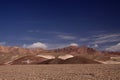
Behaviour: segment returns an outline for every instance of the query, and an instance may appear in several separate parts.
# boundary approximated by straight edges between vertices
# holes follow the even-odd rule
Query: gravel
[[[116,65],[102,64],[61,64],[57,65],[59,64],[55,64],[53,65],[8,65],[0,66],[0,80],[120,80],[120,65]]]

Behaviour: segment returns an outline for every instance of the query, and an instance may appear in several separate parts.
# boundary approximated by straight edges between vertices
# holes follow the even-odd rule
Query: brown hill
[[[44,61],[38,64],[63,64],[63,62],[64,60],[56,58],[57,59],[51,59]]]
[[[15,64],[37,64],[42,62],[48,60],[47,58],[40,57],[32,55],[30,56],[25,56],[11,62],[10,64],[14,65]]]
[[[57,59],[52,59],[41,62],[40,64],[101,64],[99,62],[89,59],[83,57],[77,56],[75,56],[75,57],[64,60],[56,58]]]
[[[36,55],[38,53],[42,53],[40,52],[44,50],[42,49],[30,49],[18,47],[12,47],[4,46],[0,46],[0,64],[6,64],[10,61],[13,61],[19,58],[29,55]]]
[[[91,59],[83,58],[85,57],[76,56],[75,57],[67,59],[63,61],[63,64],[100,64],[100,63]]]

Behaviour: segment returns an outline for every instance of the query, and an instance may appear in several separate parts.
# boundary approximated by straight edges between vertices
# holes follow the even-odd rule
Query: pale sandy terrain
[[[120,80],[120,65],[99,64],[74,64],[60,65],[56,64],[58,65],[4,65],[0,66],[0,80]]]

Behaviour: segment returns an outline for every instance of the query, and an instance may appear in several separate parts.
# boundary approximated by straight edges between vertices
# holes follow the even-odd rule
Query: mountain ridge
[[[58,63],[59,64],[59,61],[61,61],[61,60],[66,61],[66,59],[69,60],[68,62],[69,65],[71,62],[74,62],[74,63],[71,63],[74,64],[74,63],[81,63],[79,62],[80,60],[78,60],[82,58],[83,59],[83,61],[86,61],[86,60],[91,60],[91,62],[93,62],[94,63],[96,59],[96,61],[99,61],[100,60],[100,61],[106,61],[106,60],[110,60],[111,57],[119,56],[120,54],[119,52],[107,52],[107,51],[98,51],[98,50],[84,46],[80,46],[80,47],[79,46],[68,46],[69,47],[59,48],[60,49],[46,50],[41,48],[29,49],[28,48],[21,48],[21,47],[17,47],[18,46],[10,47],[10,46],[0,46],[0,64],[4,64],[7,65],[7,64],[23,64],[22,62],[26,62],[26,63],[24,63],[24,64],[28,64],[29,63],[29,64],[37,64],[37,63],[42,63],[43,60],[46,60],[47,61],[47,60],[50,61],[50,59],[54,59],[52,60],[53,62],[50,63]],[[69,60],[69,58],[72,58],[72,60],[77,60],[78,62],[75,62],[75,61],[71,61],[71,59]],[[56,60],[57,58],[59,58],[59,60]],[[81,58],[78,58],[78,57],[81,57]],[[77,59],[74,59],[74,58],[77,58]],[[67,64],[67,63],[64,63],[64,64]],[[29,62],[31,60],[31,62]],[[37,60],[39,60],[38,62]],[[70,60],[71,62],[69,62]],[[88,63],[90,63],[87,61]],[[30,57],[30,56],[32,56]],[[40,60],[42,60],[40,61]],[[27,61],[27,62],[26,61]],[[33,62],[34,61],[34,62]],[[57,61],[58,61],[58,62]],[[63,62],[62,62],[63,63]],[[97,63],[97,62],[96,62]]]

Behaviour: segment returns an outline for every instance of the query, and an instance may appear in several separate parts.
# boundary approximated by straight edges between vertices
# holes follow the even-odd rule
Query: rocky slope
[[[52,59],[44,61],[41,63],[39,64],[100,64],[100,62],[95,61],[91,59],[83,58],[85,57],[76,56],[74,57],[63,60],[64,59],[55,58],[57,59]]]

